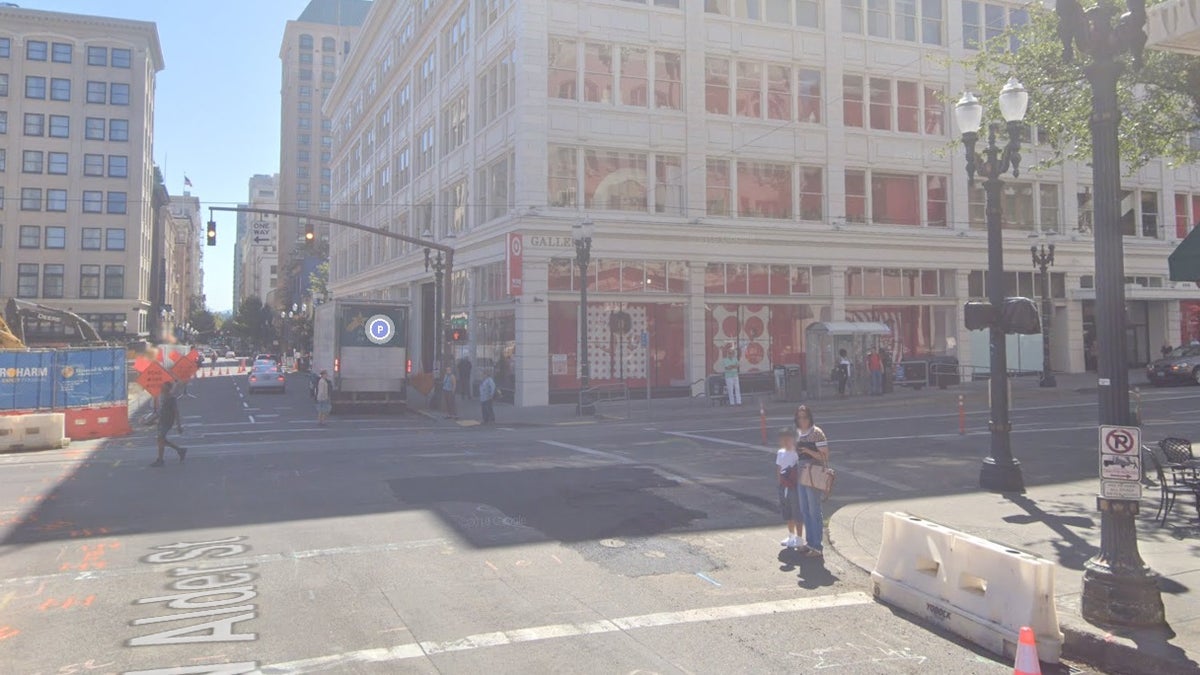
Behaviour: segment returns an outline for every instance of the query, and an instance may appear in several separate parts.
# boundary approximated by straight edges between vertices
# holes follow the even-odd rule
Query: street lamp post
[[[584,400],[590,385],[590,369],[587,339],[588,326],[587,271],[590,260],[594,223],[590,220],[585,220],[572,226],[572,235],[576,251],[575,261],[579,269],[580,293],[579,320],[579,339],[580,399],[578,405],[578,415],[595,415],[595,407],[593,402]]]
[[[443,289],[443,276],[445,269],[445,261],[442,251],[438,251],[435,256],[431,256],[431,249],[427,247],[424,252],[425,271],[433,269],[435,282],[434,291],[434,328],[433,341],[435,346],[434,359],[434,373],[440,373],[439,364],[443,358],[442,351],[442,322],[441,306],[444,294]],[[421,236],[428,241],[432,236],[431,231],[427,230]]]
[[[987,287],[992,319],[989,328],[991,417],[989,425],[991,439],[989,456],[983,460],[980,476],[980,487],[997,492],[1024,492],[1024,485],[1020,464],[1012,455],[1010,439],[1011,425],[1009,415],[1006,330],[1002,318],[1005,296],[1001,210],[1001,176],[1011,170],[1014,177],[1019,177],[1020,141],[1029,94],[1013,77],[1001,90],[999,98],[1000,111],[1007,123],[1007,144],[1002,148],[995,143],[1000,124],[993,122],[988,126],[988,142],[981,154],[975,150],[983,115],[983,106],[972,93],[965,93],[954,109],[966,151],[968,180],[973,183],[976,172],[982,177],[986,196],[986,211],[988,256]]]
[[[1054,264],[1055,245],[1052,243],[1048,245],[1031,246],[1031,253],[1033,265],[1040,273],[1042,316],[1041,320],[1043,355],[1043,367],[1039,386],[1045,388],[1057,387],[1056,379],[1051,364],[1050,328],[1052,311],[1049,268]]]
[[[1115,9],[1104,2],[1084,12],[1077,0],[1058,0],[1056,9],[1059,16],[1058,33],[1063,43],[1063,61],[1072,62],[1075,46],[1092,58],[1084,69],[1091,86],[1093,107],[1090,123],[1093,138],[1094,228],[1099,421],[1101,425],[1127,426],[1130,422],[1125,310],[1123,245],[1119,208],[1120,182],[1118,81],[1123,69],[1122,54],[1129,51],[1135,67],[1140,67],[1146,36],[1145,0],[1127,0],[1128,11],[1114,24]],[[1139,556],[1136,528],[1139,501],[1097,497],[1101,519],[1101,550],[1085,564],[1081,602],[1082,618],[1093,623],[1153,626],[1165,624],[1165,612],[1155,575]]]

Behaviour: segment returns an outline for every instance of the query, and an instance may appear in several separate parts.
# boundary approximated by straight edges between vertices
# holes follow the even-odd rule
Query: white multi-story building
[[[154,23],[0,6],[0,294],[74,310],[92,322],[104,337],[149,336],[155,300],[151,288],[155,212],[153,150],[155,79],[164,62]]]
[[[240,236],[237,242],[241,271],[240,297],[236,298],[235,310],[246,297],[254,296],[265,302],[274,302],[277,294],[276,285],[278,273],[278,240],[276,235],[279,225],[279,217],[271,214],[247,213],[245,227],[239,229]],[[248,180],[248,207],[278,210],[280,175],[256,174]],[[256,226],[260,232],[264,231],[270,234],[255,236]]]
[[[885,346],[899,355],[951,354],[967,364],[987,365],[986,333],[965,330],[962,305],[985,296],[986,241],[982,188],[969,187],[948,104],[972,82],[960,63],[1008,25],[1028,20],[1020,5],[959,0],[706,0],[478,0],[375,3],[323,111],[334,122],[333,201],[338,216],[413,236],[424,233],[455,246],[452,311],[467,315],[470,340],[455,347],[478,365],[494,365],[520,405],[565,398],[577,389],[579,283],[570,228],[587,218],[595,224],[586,340],[593,381],[683,390],[715,371],[723,347],[736,346],[744,376],[804,361],[806,327],[820,321],[881,321],[893,329]],[[1013,295],[1037,296],[1030,244],[1054,242],[1052,362],[1059,371],[1094,367],[1088,353],[1095,333],[1090,168],[1070,163],[1005,180],[1006,285]],[[1200,169],[1154,161],[1125,182],[1122,225],[1125,235],[1130,365],[1146,362],[1165,341],[1175,344],[1200,332],[1200,295],[1193,285],[1166,282],[1166,255],[1200,217]],[[416,318],[410,337],[417,371],[434,366],[432,277],[420,248],[334,227],[331,233],[332,294],[411,302]],[[1042,365],[1040,349],[1025,349],[1009,365],[1035,371]],[[1025,149],[1025,168],[1050,153],[1036,140]],[[521,250],[520,263],[505,254],[516,239]]]
[[[200,239],[204,230],[199,198],[184,190],[183,195],[172,196],[170,206],[173,229],[169,236],[174,238],[168,269],[171,282],[166,299],[171,306],[175,325],[190,325],[193,305],[204,308],[203,287],[203,250],[200,244]]]

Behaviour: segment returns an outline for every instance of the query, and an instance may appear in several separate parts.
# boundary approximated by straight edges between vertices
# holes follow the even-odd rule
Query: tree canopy
[[[997,104],[999,91],[1010,76],[1014,76],[1031,92],[1026,124],[1037,128],[1039,139],[1054,151],[1049,163],[1090,160],[1092,147],[1089,123],[1092,104],[1091,89],[1084,73],[1091,57],[1077,48],[1072,63],[1062,61],[1063,46],[1057,34],[1058,18],[1053,8],[1032,2],[1027,7],[1031,16],[1028,25],[1011,27],[1004,35],[994,38],[966,64],[977,72],[980,101],[992,107],[987,118],[1000,119]],[[1200,57],[1150,49],[1145,51],[1143,68],[1135,69],[1128,53],[1118,89],[1122,118],[1120,127],[1121,159],[1126,170],[1132,173],[1156,157],[1177,165],[1200,161]],[[1007,49],[1012,38],[1021,46],[1015,52]],[[1116,6],[1112,0],[1100,0]]]

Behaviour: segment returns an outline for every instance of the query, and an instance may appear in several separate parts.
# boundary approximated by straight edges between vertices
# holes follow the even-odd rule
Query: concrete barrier
[[[65,416],[61,413],[32,413],[6,416],[0,424],[0,452],[19,450],[39,450],[65,447],[69,442],[65,436]]]
[[[1021,626],[1028,626],[1035,631],[1040,659],[1050,663],[1059,662],[1064,637],[1059,627],[1054,601],[1053,562],[901,512],[884,513],[882,542],[876,567],[872,574],[873,592],[877,600],[910,612],[1008,659],[1015,658]]]

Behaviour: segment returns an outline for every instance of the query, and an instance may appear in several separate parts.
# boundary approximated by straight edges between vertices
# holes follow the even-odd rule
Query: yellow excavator
[[[4,315],[0,319],[0,349],[29,349],[25,333],[25,321],[35,321],[59,325],[68,328],[62,333],[63,340],[50,344],[41,344],[33,346],[42,347],[73,345],[91,345],[98,346],[108,344],[100,336],[91,324],[74,312],[38,304],[10,297],[5,307]]]

